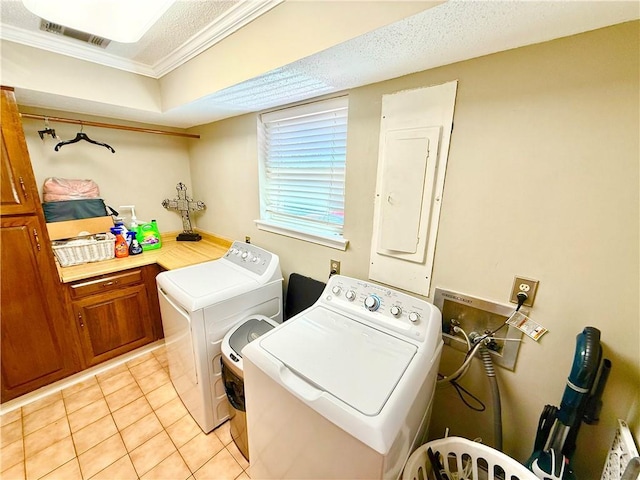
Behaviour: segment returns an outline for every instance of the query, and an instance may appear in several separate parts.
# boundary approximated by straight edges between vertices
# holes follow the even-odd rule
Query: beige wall
[[[250,234],[253,242],[280,254],[285,277],[294,271],[322,280],[327,278],[329,259],[342,260],[342,274],[367,278],[377,158],[381,95],[458,79],[458,93],[432,284],[505,303],[515,274],[540,279],[540,288],[531,317],[551,330],[538,344],[527,339],[522,345],[515,372],[498,371],[502,394],[506,452],[524,461],[531,451],[537,419],[544,404],[559,404],[575,347],[575,336],[587,324],[600,328],[607,357],[614,362],[599,427],[583,426],[575,459],[582,478],[598,478],[617,418],[629,419],[637,436],[640,431],[638,388],[640,383],[639,242],[639,110],[638,21],[560,40],[451,65],[350,91],[350,110],[345,234],[351,242],[346,253],[257,230],[253,221],[259,214],[255,115],[247,115],[193,129],[203,137],[195,140],[85,127],[87,135],[114,146],[116,154],[90,144],[79,144],[54,152],[55,141],[37,137],[42,121],[24,120],[27,141],[38,183],[48,176],[92,178],[99,183],[105,199],[114,206],[135,202],[140,219],[157,218],[163,231],[180,229],[180,217],[160,207],[162,199],[175,196],[175,183],[185,181],[192,196],[207,203],[207,211],[195,219],[200,228],[236,240]],[[456,435],[481,436],[491,444],[491,412],[471,413],[448,388],[437,393],[430,435],[441,436],[446,426]],[[486,381],[475,367],[463,383],[489,404]],[[459,356],[446,349],[441,372],[451,372]],[[55,124],[56,131],[63,138],[74,138],[77,126]],[[56,112],[61,116],[79,117],[74,114]]]
[[[580,478],[598,478],[612,437],[616,418],[629,418],[638,432],[637,399],[640,382],[639,245],[639,108],[638,21],[559,40],[480,58],[349,91],[350,107],[345,235],[350,241],[349,250],[342,252],[257,230],[253,222],[259,215],[255,115],[247,115],[197,128],[203,139],[189,145],[194,194],[209,206],[198,227],[238,240],[249,234],[253,242],[280,254],[285,277],[294,271],[322,280],[327,278],[329,258],[342,260],[342,274],[366,278],[371,235],[381,95],[458,79],[459,85],[435,263],[432,288],[439,286],[506,303],[514,274],[540,279],[540,288],[531,317],[551,330],[538,344],[526,339],[521,348],[515,372],[498,371],[502,391],[505,450],[521,461],[530,455],[538,418],[544,404],[559,404],[575,347],[575,336],[587,325],[600,328],[606,356],[612,360],[613,368],[605,396],[600,426],[583,426],[575,459]],[[491,411],[476,413],[466,408],[450,389],[439,390],[432,419],[431,437],[441,436],[446,426],[456,435],[481,436],[491,444]],[[475,367],[463,382],[487,404],[491,403],[485,380]],[[450,373],[459,357],[447,350],[441,371]]]
[[[0,75],[2,85],[38,92],[42,95],[57,95],[68,98],[70,103],[76,99],[89,100],[99,104],[113,105],[150,112],[160,112],[162,108],[159,83],[151,78],[108,67],[8,41],[0,41],[0,48],[2,52]]]
[[[83,141],[62,147],[57,153],[54,148],[58,141],[47,135],[43,141],[36,131],[44,129],[44,120],[23,119],[23,126],[34,171],[41,195],[43,182],[48,177],[59,177],[77,179],[92,179],[99,185],[101,196],[107,204],[118,210],[119,205],[135,205],[138,219],[144,221],[156,219],[162,232],[182,231],[181,215],[164,209],[161,205],[163,199],[176,197],[175,185],[182,180],[191,190],[188,143],[198,141],[177,137],[93,127],[83,127],[83,132],[93,139],[110,145],[114,148],[115,154],[101,146],[93,145]],[[84,116],[66,112],[47,112],[38,109],[37,113],[66,118],[89,120],[107,123],[127,124],[127,122]],[[57,135],[65,140],[73,139],[80,129],[77,125],[51,122],[50,126],[55,129]],[[20,107],[21,112],[36,113],[36,110]]]

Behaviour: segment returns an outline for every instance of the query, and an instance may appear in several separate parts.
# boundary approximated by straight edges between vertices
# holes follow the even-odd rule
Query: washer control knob
[[[249,253],[246,251],[242,253],[241,256],[242,259],[246,259],[248,257]]]
[[[356,293],[352,290],[349,290],[345,293],[345,297],[350,301],[354,301],[356,297]]]
[[[337,285],[332,288],[332,291],[334,295],[338,295],[340,294],[342,290],[340,286]]]
[[[414,323],[418,323],[420,319],[420,315],[419,314],[415,312],[411,312],[408,317],[411,322]]]
[[[390,309],[390,313],[395,317],[400,317],[402,313],[402,309],[398,306],[397,305],[393,305]]]
[[[364,301],[364,305],[368,310],[373,312],[377,310],[380,306],[380,298],[377,296],[372,294],[372,295],[367,296],[365,300]]]

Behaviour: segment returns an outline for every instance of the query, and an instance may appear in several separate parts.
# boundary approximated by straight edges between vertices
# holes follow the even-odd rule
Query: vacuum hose
[[[497,450],[502,451],[502,431],[501,408],[501,402],[499,389],[493,363],[491,357],[490,353],[486,346],[482,345],[480,349],[480,353],[484,368],[490,384],[492,397],[494,418],[494,446]]]

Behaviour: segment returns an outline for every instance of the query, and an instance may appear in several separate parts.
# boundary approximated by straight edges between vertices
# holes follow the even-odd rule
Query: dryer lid
[[[257,280],[238,268],[223,259],[212,261],[164,272],[158,275],[157,280],[159,286],[166,290],[184,307],[190,311],[194,311],[217,303],[249,291],[259,286]]]
[[[321,307],[313,308],[284,324],[276,331],[259,341],[260,346],[301,377],[365,415],[374,416],[380,412],[417,352],[417,347],[405,341],[365,325],[353,319]]]
[[[229,345],[238,356],[242,357],[241,350],[249,343],[255,340],[275,327],[273,323],[268,321],[265,317],[260,316],[251,318],[239,325],[228,338]]]

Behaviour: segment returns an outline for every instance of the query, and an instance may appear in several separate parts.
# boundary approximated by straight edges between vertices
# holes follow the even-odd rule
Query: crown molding
[[[149,65],[125,59],[111,54],[97,47],[83,44],[57,35],[38,31],[29,31],[2,23],[0,27],[0,38],[31,47],[87,61],[137,74],[156,78],[154,70]]]
[[[157,78],[160,78],[217,43],[284,1],[285,0],[264,0],[260,1],[241,2],[224,13],[214,22],[194,35],[173,52],[152,66]]]
[[[285,0],[264,0],[260,1],[241,2],[224,13],[214,22],[191,37],[173,52],[155,64],[151,65],[122,58],[88,44],[86,45],[64,37],[38,31],[31,31],[0,23],[0,38],[9,41],[117,69],[153,78],[158,79],[175,69],[233,33],[284,1]]]

